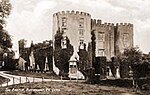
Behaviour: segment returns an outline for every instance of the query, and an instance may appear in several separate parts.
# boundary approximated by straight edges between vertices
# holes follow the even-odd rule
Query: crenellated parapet
[[[114,23],[109,23],[105,22],[105,23],[101,25],[104,27],[114,27],[115,26]]]
[[[101,20],[100,19],[96,20],[98,19],[91,19],[91,24],[94,26],[101,25]]]
[[[108,23],[106,22],[102,23],[102,20],[98,19],[92,19],[91,22],[92,26],[103,27],[114,27],[115,26],[114,23]]]
[[[124,27],[133,28],[133,24],[129,23],[116,23],[116,27]]]
[[[101,27],[121,27],[119,28],[124,27],[133,28],[133,24],[129,23],[115,23],[117,24],[112,23],[108,23],[106,22],[102,23],[102,20],[98,19],[92,19],[91,22],[92,28],[93,26],[96,27],[94,26]]]
[[[91,17],[91,15],[89,13],[76,11],[72,10],[73,11],[64,11],[58,12],[54,14],[53,15],[53,16],[64,15],[76,15],[87,16]]]

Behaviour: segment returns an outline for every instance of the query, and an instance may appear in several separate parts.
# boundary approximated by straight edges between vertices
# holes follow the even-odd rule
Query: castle
[[[124,51],[124,49],[133,47],[133,24],[127,23],[115,23],[117,24],[109,23],[102,23],[102,21],[100,20],[92,19],[90,14],[88,13],[76,11],[66,11],[68,12],[63,11],[61,12],[60,12],[53,14],[53,36],[54,37],[56,33],[59,27],[60,29],[60,30],[63,34],[64,39],[65,39],[66,35],[69,38],[70,42],[73,46],[74,48],[74,52],[73,57],[78,57],[77,51],[78,53],[79,48],[82,49],[84,44],[86,45],[86,50],[90,41],[91,43],[91,31],[94,30],[96,31],[94,31],[96,38],[96,48],[95,53],[96,51],[96,57],[105,56],[106,56],[108,62],[109,61],[112,59],[110,58],[118,55]],[[63,40],[62,41],[62,48],[65,48],[65,40]],[[54,38],[53,38],[53,42],[54,40]]]

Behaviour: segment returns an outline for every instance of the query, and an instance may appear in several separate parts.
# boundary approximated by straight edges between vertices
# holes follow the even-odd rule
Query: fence
[[[74,81],[78,82],[78,79],[71,79],[71,78],[66,80],[65,81],[61,75],[60,80],[50,79],[45,79],[44,77],[38,78],[33,77],[29,77],[25,76],[27,77],[12,77],[8,80],[7,80],[5,84],[1,84],[1,88],[3,86],[7,86],[12,85],[25,83],[29,83],[33,82],[31,83],[40,82],[53,81],[58,81],[63,82],[68,80],[69,81]]]

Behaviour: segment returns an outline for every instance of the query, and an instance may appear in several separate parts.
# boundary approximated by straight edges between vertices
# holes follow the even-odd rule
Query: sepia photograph
[[[0,95],[150,95],[150,37],[150,0],[0,0]]]

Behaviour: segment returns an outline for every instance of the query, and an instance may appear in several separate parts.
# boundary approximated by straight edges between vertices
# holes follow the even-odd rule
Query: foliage
[[[15,67],[16,65],[16,63],[14,59],[13,58],[14,54],[15,55],[14,51],[11,51],[7,50],[6,53],[7,51],[7,56],[5,56],[4,55],[3,60],[5,64],[3,68],[4,69],[8,70],[9,68],[9,70],[17,68]]]
[[[55,36],[54,47],[54,59],[56,67],[59,67],[57,68],[61,67],[60,57],[61,47],[62,33],[61,34],[59,28]]]
[[[79,54],[79,61],[77,63],[78,70],[82,72],[82,74],[86,77],[87,76],[87,72],[88,64],[87,65],[88,61],[88,51],[87,53],[86,48],[84,44],[84,49],[79,49],[78,56]]]
[[[129,75],[130,67],[129,69],[129,64],[128,64],[124,61],[120,63],[120,76],[121,78],[125,78],[130,77]]]
[[[95,39],[96,41],[96,37],[94,32],[96,31],[94,30],[92,30],[91,33],[92,37],[91,38],[92,43],[91,41],[92,45],[92,65],[95,69],[95,54],[96,44]]]
[[[126,49],[123,53],[122,55],[118,56],[118,60],[120,64],[121,70],[123,72],[125,73],[123,74],[129,74],[129,65],[133,71],[133,77],[135,78],[146,77],[148,69],[148,66],[149,62],[145,60],[145,59],[142,53],[138,47],[136,47],[134,48]]]
[[[70,43],[70,39],[69,41],[68,37],[66,37],[67,47],[68,48],[62,49],[61,46],[61,42],[63,38],[62,33],[61,34],[60,30],[59,28],[55,36],[54,47],[54,59],[56,67],[58,67],[60,71],[60,73],[59,74],[63,76],[68,76],[69,68],[69,60],[70,58],[73,54],[73,47]]]
[[[92,43],[90,41],[88,44],[88,48],[87,53],[88,51],[88,55],[87,58],[88,56],[87,61],[87,65],[88,63],[87,67],[90,68],[92,67],[92,53],[93,55],[92,50]]]
[[[45,41],[42,43],[34,44],[36,45],[31,44],[30,51],[34,50],[33,51],[35,59],[35,68],[36,70],[38,65],[41,72],[43,72],[44,71],[46,58],[47,56],[48,61],[47,59],[48,63],[47,63],[51,72],[53,68],[52,66],[53,62],[52,64],[53,60],[52,58],[53,56],[53,47],[50,45],[52,45],[52,41],[51,40],[49,41]]]
[[[85,55],[86,57],[84,57],[88,59],[85,61],[89,64],[88,65],[85,71],[85,74],[87,78],[87,82],[92,83],[96,82],[95,81],[95,70],[96,66],[95,68],[96,64],[95,66],[96,61],[95,56],[96,42],[95,43],[96,38],[95,34],[95,30],[92,30],[91,33],[91,41],[88,45],[88,50],[89,51],[85,52]],[[86,53],[88,55],[86,56]]]
[[[8,14],[9,16],[12,8],[12,7],[9,0],[1,0],[0,5],[0,12],[2,12],[1,17],[8,17]]]
[[[123,52],[123,57],[125,58],[123,58],[127,63],[132,64],[141,63],[142,61],[142,53],[138,47],[134,47],[136,48],[125,49],[124,54]]]
[[[55,48],[61,48],[61,41],[63,37],[62,36],[62,32],[61,34],[60,30],[59,28],[55,36],[55,40],[54,44]]]
[[[5,53],[7,53],[7,56],[3,58],[2,56],[1,56],[0,61],[4,61],[5,62],[5,66],[2,68],[7,69],[11,70],[9,69],[14,69],[15,67],[15,63],[16,63],[14,59],[13,58],[15,54],[14,55],[14,51],[11,51],[10,48],[12,48],[11,37],[5,29],[4,29],[6,25],[6,21],[5,20],[10,14],[12,7],[9,1],[10,0],[1,0],[0,3],[0,49],[1,47],[0,51],[0,55],[3,55]]]
[[[71,46],[66,49],[62,49],[60,52],[60,56],[61,68],[60,67],[61,73],[59,73],[63,75],[64,73],[66,77],[67,73],[68,75],[69,69],[69,62],[70,58],[73,54],[73,46],[69,45]]]
[[[113,76],[115,77],[116,73],[116,67],[117,67],[121,64],[118,64],[122,62],[118,62],[117,58],[116,57],[112,57],[111,60],[110,68]],[[119,55],[119,57],[120,57],[120,56]]]
[[[50,72],[51,71],[53,71],[53,50],[52,43],[51,39],[50,41],[47,40],[42,43],[33,44],[33,40],[31,43],[31,44],[30,48],[26,48],[25,46],[26,42],[26,40],[22,39],[19,41],[19,50],[20,56],[26,60],[27,62],[27,67],[26,65],[27,69],[30,64],[29,57],[32,51],[33,51],[33,53],[35,61],[35,66],[34,70],[37,70],[43,72],[45,68],[45,64],[46,58],[47,57],[48,61],[47,59],[48,63],[47,63],[49,67]]]
[[[5,31],[1,31],[0,34],[0,44],[2,47],[2,48],[6,49],[7,48],[11,48],[12,46],[11,39],[10,35],[6,32]]]
[[[43,49],[35,49],[34,51],[35,63],[36,67],[35,68],[36,70],[38,65],[39,67],[39,69],[42,73],[44,71],[46,58],[45,50]]]
[[[38,62],[37,63],[39,66],[40,71],[44,71],[46,58],[45,50],[44,49],[40,49],[37,51],[38,55]]]
[[[53,47],[51,46],[49,46],[46,50],[48,62],[49,70],[52,71],[53,71]]]
[[[10,0],[2,0],[0,3],[0,14],[1,12],[0,17],[0,46],[1,44],[3,48],[11,48],[12,47],[11,38],[9,34],[8,34],[6,30],[3,29],[3,28],[5,24],[5,18],[8,17],[9,13],[10,14],[11,9],[11,5],[9,1]]]

